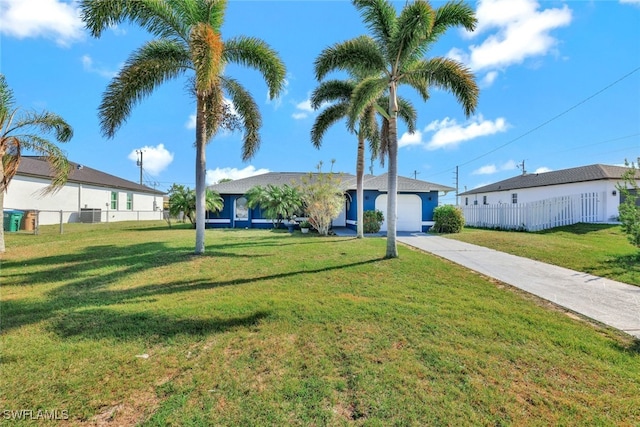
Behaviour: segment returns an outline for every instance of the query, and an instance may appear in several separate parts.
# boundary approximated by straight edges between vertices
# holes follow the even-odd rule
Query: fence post
[[[64,211],[60,210],[60,231],[59,229],[60,234],[63,234],[63,212]]]

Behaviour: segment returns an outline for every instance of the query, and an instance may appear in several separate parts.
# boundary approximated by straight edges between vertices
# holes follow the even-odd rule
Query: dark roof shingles
[[[598,164],[535,174],[527,174],[514,177],[461,193],[460,195],[468,195],[500,191],[505,191],[528,188],[539,187],[589,181],[621,179],[623,173],[629,170],[625,167]]]
[[[70,161],[71,169],[67,182],[75,182],[84,184],[88,184],[117,189],[121,189],[161,195],[164,193],[153,188],[120,178]],[[49,165],[45,159],[39,157],[23,156],[18,167],[18,174],[31,176],[48,179],[53,178]]]

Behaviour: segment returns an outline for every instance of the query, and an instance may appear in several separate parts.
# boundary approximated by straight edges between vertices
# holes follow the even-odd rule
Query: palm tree
[[[352,78],[347,80],[331,80],[323,82],[314,90],[311,96],[311,104],[314,109],[319,109],[324,103],[331,103],[317,116],[311,131],[311,141],[316,148],[320,148],[323,136],[331,125],[348,116],[352,94],[359,80]],[[356,169],[357,231],[357,238],[362,238],[364,234],[364,210],[363,205],[364,197],[363,190],[365,139],[369,141],[372,157],[385,152],[385,147],[380,147],[380,134],[375,112],[383,110],[379,105],[386,105],[384,96],[367,107],[360,118],[358,128],[355,132],[358,138]],[[399,115],[406,123],[410,134],[415,131],[416,112],[412,105],[406,100],[399,98]],[[388,125],[388,119],[383,116],[382,137],[386,140]]]
[[[467,117],[474,113],[477,103],[479,91],[472,72],[459,62],[444,57],[424,58],[430,47],[450,27],[461,26],[470,31],[474,29],[477,21],[471,7],[459,1],[449,2],[434,10],[426,0],[419,0],[406,4],[399,14],[388,0],[352,0],[373,36],[362,36],[336,44],[324,50],[315,62],[316,79],[321,80],[330,72],[340,70],[367,76],[354,89],[348,113],[348,127],[353,130],[360,118],[373,101],[388,93],[388,105],[386,111],[389,120],[386,147],[388,159],[387,241],[386,258],[398,257],[396,240],[397,202],[397,153],[398,149],[397,122],[399,107],[397,91],[400,84],[406,84],[415,89],[425,102],[429,97],[429,88],[434,86],[452,92],[461,104]]]
[[[173,184],[168,191],[169,197],[169,214],[174,217],[178,217],[181,213],[190,220],[191,224],[194,224],[196,219],[194,215],[196,211],[196,198],[195,191],[182,185],[177,184]],[[218,192],[206,188],[206,211],[219,212],[223,209],[224,205],[223,199]]]
[[[230,99],[244,129],[242,158],[247,161],[257,152],[260,142],[261,116],[255,101],[249,92],[236,80],[224,74],[225,66],[231,62],[257,69],[262,75],[269,89],[270,98],[276,98],[284,87],[285,67],[275,51],[260,39],[242,36],[223,41],[220,32],[226,7],[226,0],[82,0],[80,4],[83,19],[92,36],[99,37],[106,28],[124,21],[129,21],[139,25],[157,37],[133,52],[119,73],[110,83],[103,97],[99,110],[103,135],[111,138],[127,118],[133,106],[166,81],[190,73],[190,87],[196,100],[196,237],[195,254],[203,254],[205,249],[204,238],[206,171],[205,151],[206,145],[221,127],[235,128],[223,101],[225,94]]]
[[[46,157],[53,175],[51,185],[46,188],[44,193],[52,193],[59,189],[66,183],[70,167],[64,152],[52,142],[41,135],[44,134],[54,133],[57,142],[67,142],[73,137],[73,129],[64,119],[53,113],[45,111],[40,112],[28,111],[21,113],[15,105],[15,99],[12,91],[9,87],[3,74],[0,75],[0,212],[4,206],[4,194],[7,190],[10,182],[17,172],[23,151],[31,151]],[[0,253],[5,252],[4,231],[4,216],[0,220]]]
[[[258,207],[263,210],[265,217],[271,219],[275,229],[280,227],[283,219],[290,219],[303,208],[303,202],[300,194],[296,188],[285,184],[281,186],[277,186],[270,184],[265,187],[259,186],[252,187],[245,195],[247,202],[247,206],[252,209]]]

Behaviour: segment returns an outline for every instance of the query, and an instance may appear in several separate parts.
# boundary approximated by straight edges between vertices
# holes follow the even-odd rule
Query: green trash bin
[[[11,232],[15,232],[19,231],[22,218],[24,213],[22,211],[12,210],[8,210],[3,212],[4,228],[3,226],[4,231]]]

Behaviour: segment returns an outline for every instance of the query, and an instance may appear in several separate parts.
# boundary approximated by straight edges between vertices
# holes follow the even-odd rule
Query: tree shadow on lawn
[[[263,319],[269,317],[269,312],[259,311],[239,317],[223,318],[179,318],[147,312],[126,313],[108,309],[88,309],[64,313],[54,319],[47,329],[55,333],[63,339],[76,337],[98,340],[106,338],[126,341],[142,338],[151,343],[158,343],[178,335],[186,334],[196,336],[204,336],[214,333],[220,333],[238,328],[255,326]]]
[[[545,235],[546,234],[555,234],[561,232],[578,235],[587,234],[592,232],[596,232],[613,228],[619,227],[619,224],[608,224],[586,223],[578,223],[573,225],[557,227],[545,230],[535,232],[535,234]]]
[[[136,331],[135,320],[131,314],[96,308],[113,305],[131,303],[144,298],[247,284],[301,275],[341,269],[378,262],[380,258],[314,269],[288,271],[263,276],[238,278],[221,281],[202,279],[193,281],[179,280],[166,283],[149,284],[122,289],[107,289],[112,283],[125,283],[127,276],[169,264],[187,262],[194,259],[194,255],[179,250],[167,248],[163,243],[144,243],[121,247],[109,245],[90,247],[81,253],[31,259],[28,264],[50,266],[50,268],[28,275],[18,280],[16,284],[39,284],[60,281],[68,282],[45,293],[44,299],[25,298],[2,301],[1,335],[22,326],[49,320],[54,320],[53,330],[65,337],[72,335],[69,331],[84,331],[90,336],[100,335],[119,338],[135,336],[124,325],[132,321]],[[196,330],[215,331],[230,320],[183,320],[166,316],[146,315],[145,321],[136,334],[148,336],[163,336]],[[199,257],[256,257],[260,254],[244,255],[211,251]],[[77,329],[79,320],[87,322],[92,327]],[[102,268],[109,268],[114,271],[104,274],[94,274]],[[22,263],[14,262],[11,267],[19,270]],[[96,327],[102,331],[95,332]]]
[[[603,271],[608,272],[607,276],[612,277],[624,275],[623,281],[624,280],[633,285],[640,286],[640,252],[639,250],[636,254],[614,256],[606,260],[599,262],[594,268],[586,268],[586,273],[597,275],[603,275]]]
[[[28,285],[79,279],[87,280],[78,286],[94,288],[99,285],[107,285],[116,281],[129,274],[138,273],[152,268],[191,261],[194,253],[168,247],[164,242],[149,242],[125,246],[105,245],[87,247],[82,252],[28,259],[3,263],[3,278],[15,278],[8,284],[13,285]],[[228,257],[251,258],[269,256],[257,254],[246,255],[229,252],[215,251],[210,251],[201,257]],[[51,267],[33,273],[21,273],[22,267],[45,266]],[[90,272],[109,269],[114,271],[108,273],[92,276]],[[5,273],[9,269],[14,269],[15,273]]]

